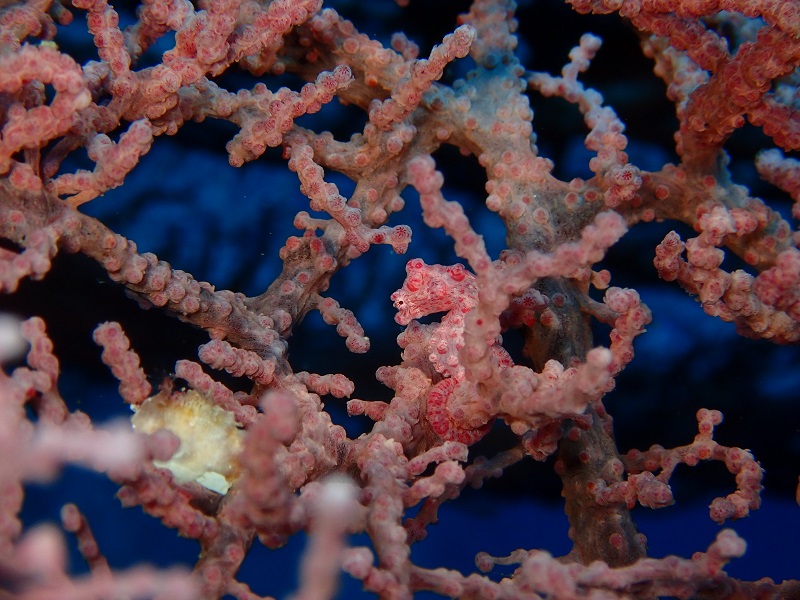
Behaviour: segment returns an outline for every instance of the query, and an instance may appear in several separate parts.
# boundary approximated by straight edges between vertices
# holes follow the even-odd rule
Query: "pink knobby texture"
[[[120,395],[128,402],[132,404],[139,404],[150,395],[151,387],[145,376],[144,370],[140,367],[138,355],[129,349],[130,343],[118,323],[103,323],[95,329],[93,337],[95,342],[103,347],[102,361],[111,368],[115,376],[120,382]]]
[[[465,379],[466,375],[459,356],[464,346],[464,316],[478,304],[476,277],[460,264],[450,266],[428,265],[417,258],[406,264],[407,276],[402,288],[393,293],[391,298],[398,310],[395,320],[420,334],[422,339],[412,341],[409,337],[399,343],[405,349],[404,358],[410,358],[419,347],[435,371],[443,377],[429,392],[426,402],[426,416],[434,432],[446,440],[456,440],[470,445],[487,433],[491,419],[481,408],[481,398]],[[512,359],[499,343],[491,343],[490,351],[499,370],[514,366]],[[413,320],[421,317],[446,311],[439,324],[423,326]]]
[[[795,0],[569,0],[543,3],[479,0],[461,3],[319,0],[142,0],[138,5],[110,0],[5,0],[0,12],[0,598],[328,599],[364,593],[387,600],[409,600],[425,592],[443,597],[505,599],[798,598],[800,580],[740,579],[738,563],[769,553],[728,528],[707,533],[684,557],[664,555],[636,526],[637,511],[692,504],[683,473],[715,496],[707,511],[712,526],[742,519],[761,507],[763,486],[798,497],[796,344],[800,343],[800,117],[800,7]],[[532,497],[519,518],[497,489],[547,497],[568,520],[568,553],[552,556]],[[165,538],[192,546],[170,569],[149,566]],[[270,553],[297,550],[290,583],[283,587]],[[143,512],[166,536],[136,547]],[[455,503],[474,519],[455,536],[439,532],[454,521]],[[138,556],[119,558],[105,540],[115,539]],[[84,557],[89,573],[68,561],[70,544]],[[449,539],[445,550],[419,551],[439,537]],[[96,497],[109,489],[96,478],[110,479],[118,500]],[[40,515],[30,494],[56,503]],[[94,508],[109,500],[117,510],[111,518]],[[60,495],[89,487],[90,500]],[[775,542],[775,556],[793,553]],[[457,562],[466,547],[475,560]]]

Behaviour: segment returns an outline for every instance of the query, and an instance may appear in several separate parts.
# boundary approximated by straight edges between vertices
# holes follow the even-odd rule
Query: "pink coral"
[[[687,315],[668,326],[669,301],[621,273],[624,265],[653,265],[666,291],[673,281],[699,302],[698,312],[733,324],[740,335],[787,345],[800,343],[800,231],[788,220],[789,204],[753,195],[729,150],[756,128],[768,149],[755,158],[757,172],[800,213],[800,102],[800,10],[795,0],[566,0],[577,13],[616,14],[632,29],[674,109],[674,120],[647,113],[643,129],[657,134],[666,123],[673,162],[647,161],[625,133],[643,85],[605,87],[615,103],[624,91],[620,115],[584,79],[604,50],[597,35],[564,33],[568,19],[546,17],[552,6],[518,7],[511,0],[474,0],[435,37],[419,41],[382,28],[385,15],[420,14],[440,28],[448,3],[330,3],[317,0],[144,0],[136,9],[106,0],[6,0],[0,3],[0,292],[25,318],[3,320],[0,348],[0,596],[22,600],[47,597],[259,598],[263,591],[246,581],[244,565],[255,543],[271,550],[307,534],[296,599],[334,597],[343,572],[378,597],[405,600],[423,591],[463,598],[784,598],[800,596],[798,581],[740,581],[724,570],[747,549],[742,538],[726,528],[690,558],[651,558],[631,511],[637,504],[654,510],[682,500],[670,481],[678,466],[714,461],[724,466],[736,489],[713,500],[708,514],[716,524],[746,516],[760,507],[764,470],[751,451],[713,439],[723,413],[695,406],[698,433],[675,447],[619,452],[610,410],[624,427],[630,408],[609,395],[619,381],[632,388],[642,335],[652,322],[655,368],[670,358],[664,330],[675,326],[687,339],[700,332]],[[569,525],[570,552],[560,558],[531,548],[475,557],[479,573],[422,564],[412,545],[422,542],[466,486],[479,487],[519,462],[551,458]],[[69,502],[60,512],[61,525],[22,523],[28,486],[70,476],[69,464],[103,475],[119,485],[118,499],[196,543],[194,569],[116,568],[90,527],[95,516]],[[75,340],[94,328],[95,352],[119,382],[120,401],[137,410],[135,418],[107,423],[65,372],[73,367]],[[102,315],[131,307],[103,290],[122,287],[141,307],[180,319],[179,349],[164,359],[161,326],[123,325],[99,314],[79,315],[74,288],[88,262]],[[165,137],[190,134],[228,154],[212,171],[190,151],[191,183],[179,185]],[[371,312],[389,306],[379,284],[399,285],[394,254],[408,253],[406,280],[391,296],[400,358],[391,358]],[[127,206],[118,194],[155,163],[166,198],[139,189]],[[690,401],[716,406],[706,391],[733,378],[688,393],[669,380],[670,412],[682,413]],[[337,364],[345,350],[371,364],[384,396]],[[73,534],[90,570],[84,577],[70,574],[62,529]],[[222,276],[211,267],[204,275],[182,263],[202,255],[237,273],[223,283],[249,292],[218,289]],[[559,73],[529,70],[530,42],[549,55],[564,64]],[[675,223],[656,247],[640,244],[642,223]],[[314,312],[343,339],[333,352],[306,317]],[[578,127],[586,161],[576,174],[564,157]],[[446,239],[447,253],[431,259],[418,241],[423,232]],[[70,310],[68,335],[33,313]],[[629,47],[608,62],[629,81],[634,65]],[[188,215],[204,203],[224,207],[201,225]],[[778,361],[757,376],[772,383],[789,369]],[[261,268],[271,239],[277,239],[275,268]],[[681,378],[714,362],[705,357],[681,368]],[[237,184],[256,174],[255,203]],[[361,431],[336,407],[345,400],[349,417],[365,416]],[[346,278],[356,264],[372,265],[366,277]],[[497,565],[514,565],[514,575],[486,574]],[[480,202],[461,199],[462,177]],[[562,50],[542,28],[576,45]],[[576,122],[560,130],[565,104]],[[456,152],[465,157],[455,173],[447,163]],[[635,434],[651,420],[636,414]],[[60,286],[49,296],[40,280]],[[281,173],[261,167],[281,161]]]

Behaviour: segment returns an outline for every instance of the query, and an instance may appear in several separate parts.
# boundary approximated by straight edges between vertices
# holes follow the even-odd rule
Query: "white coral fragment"
[[[153,433],[161,429],[167,429],[181,440],[179,450],[167,461],[154,461],[155,466],[170,470],[178,483],[196,482],[211,490],[221,494],[226,494],[233,480],[238,476],[238,455],[242,449],[244,433],[236,424],[233,414],[216,405],[206,397],[193,389],[183,392],[161,393],[146,400],[136,408],[132,420],[134,429],[143,433]]]

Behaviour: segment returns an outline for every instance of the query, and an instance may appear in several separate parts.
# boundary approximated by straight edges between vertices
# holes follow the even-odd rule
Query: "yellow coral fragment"
[[[153,433],[161,429],[168,430],[180,439],[180,448],[169,461],[154,461],[155,466],[170,470],[179,484],[194,481],[215,492],[225,494],[238,474],[238,464],[237,457],[242,448],[244,433],[237,425],[231,413],[216,405],[203,395],[191,389],[184,392],[162,393],[147,399],[139,406],[134,408],[135,412],[131,420],[135,430],[145,433]]]

